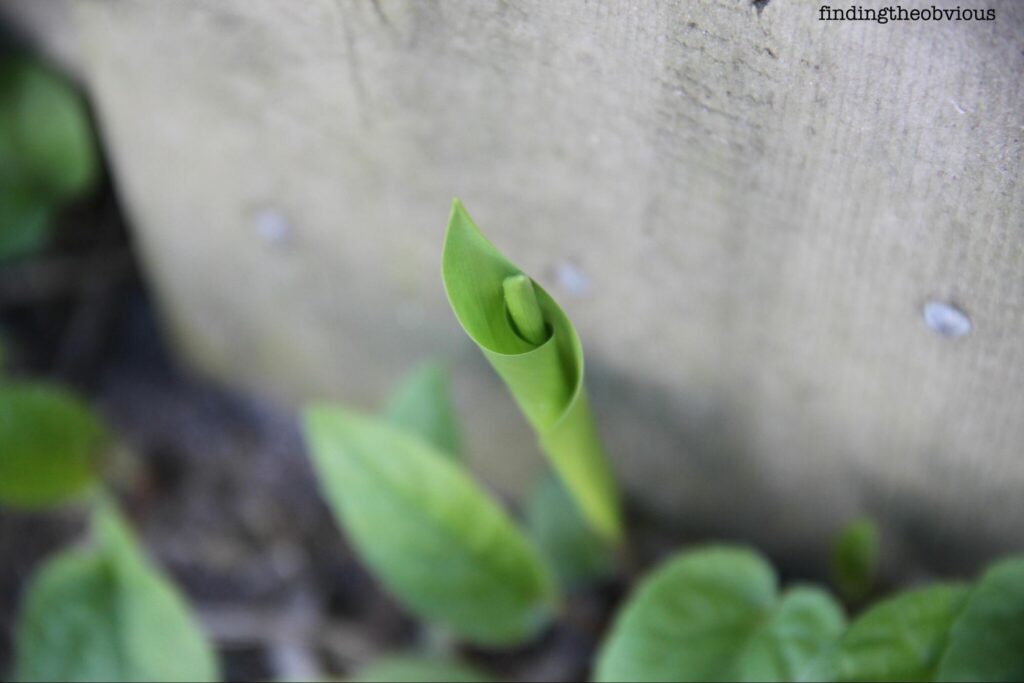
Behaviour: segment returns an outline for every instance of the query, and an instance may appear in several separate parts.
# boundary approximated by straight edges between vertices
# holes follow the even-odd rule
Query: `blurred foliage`
[[[17,634],[16,679],[20,681],[213,681],[219,678],[215,654],[175,589],[146,559],[119,514],[108,504],[100,503],[93,515],[94,548],[68,551],[49,561],[34,578],[27,592]]]
[[[611,575],[615,568],[615,554],[612,547],[592,529],[583,517],[559,478],[548,473],[530,488],[524,503],[524,516],[528,531],[558,577],[567,585],[579,585]]]
[[[868,597],[874,587],[876,576],[879,545],[879,533],[877,525],[870,519],[862,518],[853,521],[845,527],[834,542],[830,559],[830,567],[832,579],[840,594],[846,601],[856,604]]]
[[[432,683],[442,681],[452,683],[489,683],[495,679],[465,664],[448,659],[426,656],[404,655],[394,655],[381,659],[362,669],[348,680],[359,683]]]
[[[98,152],[87,111],[81,97],[66,81],[38,62],[22,57],[7,57],[0,60],[0,262],[31,253],[45,245],[52,229],[54,216],[62,204],[83,194],[95,184],[99,171]]]
[[[95,482],[98,462],[107,439],[106,429],[83,402],[65,389],[45,383],[19,381],[0,384],[0,504],[33,508],[56,504],[78,494]]]
[[[451,396],[450,375],[442,362],[431,362],[423,365],[410,374],[396,391],[384,411],[385,416],[393,423],[413,434],[418,435],[443,453],[458,459],[463,457],[461,440],[455,407]]]
[[[842,643],[840,681],[935,681],[943,653],[948,643],[949,632],[958,614],[964,606],[969,590],[966,585],[952,584],[937,584],[925,588],[909,591],[879,603],[861,615],[851,626]]]

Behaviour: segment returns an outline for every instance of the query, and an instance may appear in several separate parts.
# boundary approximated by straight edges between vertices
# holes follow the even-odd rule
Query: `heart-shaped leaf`
[[[610,635],[599,656],[596,675],[598,681],[696,681],[817,680],[831,676],[838,640],[845,625],[842,610],[828,594],[810,587],[795,588],[780,596],[774,571],[759,555],[741,548],[713,547],[683,554],[671,560],[643,581],[615,621]]]
[[[842,681],[935,681],[940,660],[947,646],[950,629],[963,607],[969,590],[966,585],[952,584],[937,584],[926,588],[909,591],[875,605],[853,622],[842,641],[839,674]]]
[[[1024,558],[1019,557],[1000,562],[989,568],[968,595],[963,609],[949,633],[949,643],[939,669],[939,679],[945,681],[1024,681]]]

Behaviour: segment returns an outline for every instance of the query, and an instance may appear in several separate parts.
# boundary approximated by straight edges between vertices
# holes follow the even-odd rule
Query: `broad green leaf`
[[[28,589],[16,635],[16,679],[20,681],[213,681],[219,678],[214,654],[177,592],[146,560],[117,514],[104,506],[94,516],[94,530],[97,546],[94,550],[68,552],[50,561],[33,580]]]
[[[0,504],[33,508],[56,504],[80,493],[94,481],[98,457],[106,440],[104,429],[85,404],[64,390],[42,383],[17,382],[0,384]]]
[[[560,480],[555,476],[549,474],[541,478],[529,491],[525,501],[524,515],[529,533],[560,579],[567,584],[578,584],[608,575],[614,568],[614,554],[611,549],[585,521]]]
[[[815,587],[799,586],[784,592],[776,606],[746,646],[746,651],[739,661],[739,681],[811,681],[834,680],[836,674],[839,640],[845,628],[845,617],[841,608],[829,593]]]
[[[440,623],[465,639],[487,645],[513,644],[531,637],[549,619],[554,601],[553,582],[537,554],[499,506],[479,489],[458,464],[423,440],[382,420],[358,416],[330,406],[315,406],[305,411],[305,433],[324,493],[360,556],[387,588],[417,615]]]
[[[469,666],[456,661],[426,656],[404,655],[383,658],[362,669],[348,680],[360,683],[435,683],[439,682],[458,683],[489,683],[495,679]]]
[[[94,184],[99,168],[96,144],[85,107],[77,93],[62,79],[38,63],[20,58],[7,58],[0,61],[0,260],[21,256],[41,247],[49,236],[52,213],[59,204],[81,194]]]
[[[0,119],[4,124],[0,146],[6,170],[1,178],[8,180],[7,174],[18,174],[18,185],[27,184],[39,195],[65,199],[87,190],[95,181],[98,171],[96,144],[88,114],[81,98],[65,80],[37,62],[20,58],[8,58],[0,62]]]
[[[424,439],[444,454],[459,458],[463,456],[457,417],[451,394],[450,378],[446,367],[440,362],[426,363],[412,373],[402,384],[395,393],[384,412],[391,422]]]
[[[968,595],[965,606],[950,631],[949,644],[939,668],[939,681],[1024,681],[1024,557],[1001,561],[989,568]]]
[[[815,680],[831,673],[836,646],[845,624],[842,610],[828,594],[814,588],[797,588],[779,596],[775,573],[759,555],[741,548],[714,547],[682,554],[661,567],[643,581],[614,622],[610,636],[599,654],[596,675],[598,681],[698,681]]]
[[[861,518],[850,523],[840,534],[833,545],[830,566],[833,580],[841,595],[850,602],[859,602],[868,596],[874,586],[878,553],[879,537],[877,525],[869,518]]]
[[[934,681],[941,657],[948,643],[949,631],[964,605],[969,590],[966,586],[955,584],[940,584],[909,591],[877,604],[854,621],[841,642],[839,678],[844,681]]]
[[[577,333],[563,311],[543,289],[531,282],[481,234],[458,200],[454,201],[448,225],[443,254],[442,274],[447,295],[457,319],[507,385],[513,397],[540,439],[540,444],[590,524],[606,539],[618,540],[622,534],[618,496],[593,423],[584,386],[584,364],[582,348]],[[536,306],[547,326],[547,340],[539,344],[527,339],[535,338]]]

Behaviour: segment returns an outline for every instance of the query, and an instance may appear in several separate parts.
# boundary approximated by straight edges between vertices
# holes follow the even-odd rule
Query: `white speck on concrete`
[[[967,314],[952,304],[939,301],[928,301],[923,308],[923,315],[926,325],[941,336],[949,338],[958,338],[967,335],[972,329],[972,324]]]
[[[253,222],[256,232],[263,241],[275,247],[286,246],[292,241],[293,231],[291,224],[281,212],[272,208],[265,208],[256,212],[253,218]]]
[[[573,296],[582,297],[587,295],[590,291],[590,280],[588,276],[579,269],[570,263],[564,261],[557,264],[555,268],[555,279],[558,286],[565,291]]]

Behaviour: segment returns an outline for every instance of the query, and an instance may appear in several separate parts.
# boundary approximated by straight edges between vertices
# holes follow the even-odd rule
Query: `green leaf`
[[[48,562],[33,580],[27,592],[16,636],[16,678],[20,681],[214,681],[219,677],[213,652],[174,588],[148,563],[115,511],[102,507],[93,518],[97,549],[67,552]]]
[[[424,439],[444,454],[460,459],[463,454],[457,416],[452,398],[449,374],[445,365],[439,362],[425,364],[412,373],[402,384],[395,393],[384,412],[391,422]]]
[[[939,668],[939,681],[1024,681],[1024,557],[1002,561],[990,567],[969,594],[962,612],[953,625],[949,635],[949,644]]]
[[[445,659],[423,656],[404,655],[384,657],[361,670],[348,680],[360,683],[430,683],[438,682],[459,683],[490,683],[493,678],[463,663]]]
[[[61,203],[80,195],[94,185],[99,167],[96,145],[86,109],[77,93],[61,78],[38,63],[20,58],[8,58],[0,61],[0,260],[21,256],[40,248],[50,236],[53,210]]]
[[[859,602],[866,598],[874,588],[879,544],[879,532],[876,524],[867,517],[853,521],[845,528],[836,540],[833,546],[830,565],[833,580],[841,595],[850,602]]]
[[[50,234],[52,222],[52,209],[46,204],[19,196],[9,196],[3,201],[3,193],[0,189],[0,263],[37,252],[45,246]]]
[[[387,588],[418,616],[439,622],[466,639],[485,645],[506,645],[520,642],[534,635],[550,618],[554,597],[553,583],[539,556],[497,504],[484,494],[454,461],[424,441],[382,420],[358,416],[330,406],[315,406],[305,411],[305,433],[324,493],[359,554]]]
[[[20,58],[9,58],[0,62],[0,119],[4,124],[1,149],[8,173],[17,173],[19,184],[28,184],[40,194],[61,199],[70,198],[85,191],[95,182],[98,171],[98,158],[95,140],[87,111],[80,96],[64,79],[37,62]]]
[[[62,389],[41,383],[0,383],[0,504],[32,508],[42,507],[62,502],[79,493],[94,482],[97,460],[106,441],[105,430],[84,403]]]
[[[779,597],[775,573],[759,555],[741,548],[714,547],[678,555],[643,581],[615,621],[610,636],[599,654],[596,676],[598,681],[697,681],[814,680],[830,675],[836,646],[845,624],[842,610],[828,594],[814,588],[796,588]]]
[[[584,365],[582,348],[577,333],[563,311],[543,289],[533,283],[532,292],[519,269],[506,259],[478,230],[458,200],[454,201],[448,225],[443,254],[442,274],[447,295],[457,319],[507,385],[513,397],[540,439],[540,444],[590,524],[604,537],[615,541],[621,537],[621,518],[614,482],[593,423],[584,386]],[[539,306],[549,334],[543,344],[532,343],[537,325],[532,312]],[[516,325],[525,326],[522,336]]]
[[[967,586],[956,584],[939,584],[903,593],[876,605],[859,617],[850,627],[841,644],[840,665],[840,679],[845,681],[934,681],[940,660],[947,645],[950,629],[964,605],[968,592]]]
[[[529,491],[525,503],[524,515],[529,533],[560,579],[567,584],[578,584],[609,575],[614,567],[614,555],[611,548],[585,521],[559,479],[549,474],[541,478]]]

